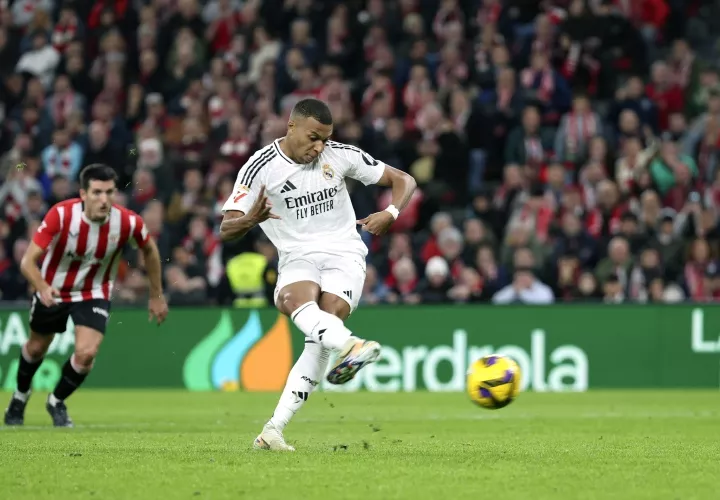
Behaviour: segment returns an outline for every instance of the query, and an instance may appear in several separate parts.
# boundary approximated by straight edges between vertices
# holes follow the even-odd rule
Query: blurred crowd
[[[172,304],[261,305],[271,300],[277,274],[275,248],[258,232],[239,242],[223,246],[216,236],[222,205],[232,189],[236,172],[254,151],[283,135],[289,111],[302,97],[317,97],[329,103],[335,120],[334,139],[359,146],[377,158],[414,175],[420,188],[385,238],[364,237],[370,250],[364,303],[518,302],[544,304],[559,301],[652,302],[711,301],[720,296],[720,217],[720,74],[715,32],[720,8],[711,0],[67,0],[0,0],[0,301],[26,300],[29,291],[17,265],[47,207],[76,193],[80,167],[97,161],[113,166],[121,181],[117,202],[140,213],[157,240],[164,263],[164,280]],[[114,301],[132,304],[146,299],[144,263],[130,252],[122,262]],[[363,216],[388,206],[390,193],[348,182],[356,212]]]

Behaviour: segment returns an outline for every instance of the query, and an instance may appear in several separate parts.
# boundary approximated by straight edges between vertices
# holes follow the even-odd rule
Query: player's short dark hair
[[[101,181],[113,181],[117,183],[118,178],[114,169],[108,165],[98,163],[94,164],[90,164],[83,169],[80,174],[80,185],[83,190],[87,190],[89,187],[90,181],[94,180]]]
[[[323,125],[333,125],[333,119],[329,108],[326,103],[320,100],[312,98],[308,98],[299,101],[294,107],[291,114],[293,116],[301,116],[307,118],[313,118]]]

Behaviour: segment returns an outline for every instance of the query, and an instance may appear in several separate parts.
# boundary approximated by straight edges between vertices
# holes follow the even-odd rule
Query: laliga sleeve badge
[[[249,189],[248,187],[244,185],[240,185],[235,192],[233,196],[233,202],[236,203],[241,199],[248,195],[249,193]]]
[[[329,164],[324,164],[322,167],[323,175],[325,179],[329,181],[333,179],[335,174],[333,169],[332,168]]]

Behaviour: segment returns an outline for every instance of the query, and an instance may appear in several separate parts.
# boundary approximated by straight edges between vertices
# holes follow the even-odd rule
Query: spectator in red
[[[422,190],[416,189],[407,205],[389,231],[393,233],[411,231],[419,224],[420,218],[420,211],[423,199]],[[377,209],[382,210],[391,203],[392,195],[391,190],[387,190],[378,197]]]
[[[421,301],[421,297],[417,292],[419,280],[418,281],[416,266],[410,258],[405,257],[399,260],[393,268],[392,273],[395,284],[391,288],[387,295],[386,300],[390,303],[417,304]]]
[[[606,179],[597,184],[597,203],[594,209],[590,210],[586,218],[586,226],[589,234],[601,241],[607,241],[620,230],[621,217],[627,208],[626,204],[622,203],[619,194],[617,187],[614,182]]]
[[[78,18],[77,14],[73,8],[68,6],[63,6],[60,12],[59,19],[54,28],[52,35],[52,43],[55,49],[61,54],[65,52],[70,42],[76,39],[82,39],[84,36],[84,29],[82,24]]]
[[[203,11],[203,15],[204,21],[209,24],[205,34],[206,39],[210,41],[210,47],[214,54],[224,51],[229,48],[233,35],[236,31],[241,29],[245,21],[240,11],[240,5],[238,2],[229,0],[217,0],[208,3]]]
[[[652,46],[657,40],[662,31],[670,11],[668,6],[666,0],[613,0],[613,3],[620,12],[622,14],[639,29],[648,44]]]
[[[661,131],[667,130],[669,126],[669,115],[673,113],[678,113],[683,111],[685,105],[683,91],[673,80],[668,65],[662,61],[658,61],[653,64],[651,72],[651,80],[646,89],[646,96],[655,103],[658,109],[658,123]]]
[[[442,212],[437,212],[432,217],[430,221],[430,234],[422,248],[420,253],[422,261],[426,262],[431,258],[435,256],[440,256],[441,254],[438,244],[438,236],[444,229],[452,227],[452,218],[448,213]]]
[[[713,270],[712,266],[718,266],[712,259],[710,247],[707,241],[701,238],[696,238],[688,248],[688,252],[682,278],[685,290],[688,296],[694,300],[699,301],[705,301],[712,298],[712,290],[708,289],[705,277],[708,270]],[[718,274],[715,270],[712,274]]]

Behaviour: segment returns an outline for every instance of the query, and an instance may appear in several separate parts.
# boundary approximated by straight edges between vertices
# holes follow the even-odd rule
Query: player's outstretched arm
[[[262,186],[253,204],[247,213],[236,210],[229,210],[225,212],[220,228],[220,237],[222,241],[230,241],[242,238],[253,228],[259,224],[269,219],[281,219],[276,215],[271,213],[272,206],[265,193],[265,186]]]
[[[149,238],[146,243],[142,248],[144,260],[149,282],[149,320],[156,318],[159,325],[165,320],[168,313],[168,307],[163,292],[161,274],[161,261],[159,251],[155,242],[152,238]]]
[[[408,174],[385,164],[383,174],[376,183],[377,185],[391,188],[392,192],[392,204],[381,212],[374,213],[356,222],[362,226],[362,229],[376,235],[381,235],[386,232],[399,215],[400,211],[404,209],[409,202],[417,186],[415,179]]]
[[[55,304],[55,297],[59,297],[59,291],[46,282],[43,277],[37,263],[40,257],[45,251],[43,248],[38,245],[35,241],[31,241],[21,261],[20,268],[23,275],[37,292],[40,300],[46,307],[50,307]]]

